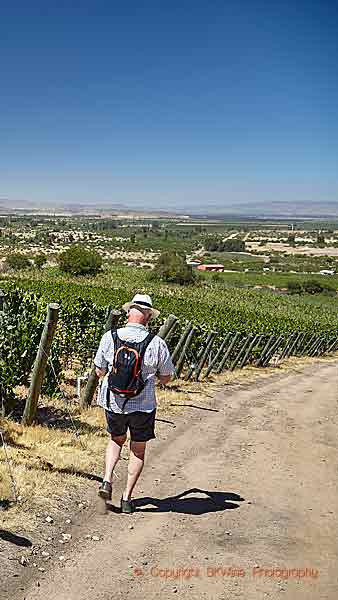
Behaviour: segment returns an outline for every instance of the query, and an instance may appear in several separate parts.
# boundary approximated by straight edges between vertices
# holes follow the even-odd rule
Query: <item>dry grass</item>
[[[18,502],[10,504],[9,509],[0,513],[0,529],[6,521],[6,528],[33,530],[37,527],[37,514],[45,512],[54,516],[61,507],[71,509],[81,498],[81,494],[88,489],[90,474],[100,476],[102,471],[105,447],[107,439],[104,413],[98,406],[80,413],[77,403],[72,403],[70,410],[80,433],[80,442],[75,436],[69,419],[61,401],[44,400],[42,409],[54,415],[45,424],[26,427],[8,420],[0,419],[0,427],[5,433],[5,437],[17,486]],[[319,360],[306,358],[294,358],[286,360],[279,368],[258,369],[251,367],[214,376],[207,382],[186,382],[182,380],[172,382],[166,389],[158,389],[158,417],[179,416],[190,405],[212,408],[215,393],[234,383],[250,383],[269,377],[271,373],[296,372],[306,365]],[[11,483],[5,458],[4,449],[0,447],[0,499],[12,499]],[[331,358],[318,359],[326,362],[338,359],[337,355]],[[128,454],[124,449],[123,458]],[[90,485],[98,485],[95,481]]]
[[[100,409],[95,408],[78,415],[78,409],[73,410],[75,421],[79,429],[81,442],[76,438],[68,421],[66,430],[58,426],[38,425],[27,427],[6,420],[0,420],[0,428],[5,431],[5,438],[17,486],[17,493],[20,499],[18,503],[13,503],[6,512],[0,515],[0,528],[4,516],[7,528],[12,525],[23,526],[28,530],[34,529],[36,522],[36,514],[43,510],[51,513],[58,508],[60,499],[69,500],[79,497],[82,488],[88,485],[89,474],[101,474],[106,439],[104,417]],[[6,499],[14,497],[3,449],[0,449],[0,498]]]

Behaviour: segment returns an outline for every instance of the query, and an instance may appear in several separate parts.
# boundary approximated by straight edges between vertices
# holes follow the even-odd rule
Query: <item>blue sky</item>
[[[254,0],[236,1],[118,2],[101,0],[51,3],[14,1],[2,4],[0,23],[0,198],[19,201],[71,203],[122,204],[133,207],[194,209],[212,205],[220,209],[242,203],[283,201],[294,202],[338,202],[338,3],[325,1],[261,2]]]

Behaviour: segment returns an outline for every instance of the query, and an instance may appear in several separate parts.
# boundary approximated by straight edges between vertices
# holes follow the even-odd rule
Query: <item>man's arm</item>
[[[158,365],[157,376],[161,384],[166,385],[171,379],[174,372],[174,366],[172,362],[169,350],[166,343],[162,339],[159,348],[159,361]]]
[[[108,363],[105,357],[104,346],[104,335],[102,339],[101,338],[100,344],[98,350],[94,359],[94,364],[97,376],[100,378],[104,377],[106,375],[108,368]]]
[[[161,384],[166,385],[171,380],[172,376],[172,374],[166,375],[160,375],[159,373],[158,377]]]
[[[100,368],[95,365],[96,374],[98,378],[102,378],[106,375],[107,371],[108,370],[104,368]]]

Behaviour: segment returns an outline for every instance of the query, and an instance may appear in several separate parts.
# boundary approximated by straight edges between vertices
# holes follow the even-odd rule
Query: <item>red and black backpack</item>
[[[150,332],[142,342],[134,342],[121,340],[118,335],[116,330],[111,331],[114,345],[114,356],[111,370],[108,376],[108,394],[111,392],[127,400],[138,396],[145,386],[145,382],[142,376],[142,364],[147,347],[156,335]]]

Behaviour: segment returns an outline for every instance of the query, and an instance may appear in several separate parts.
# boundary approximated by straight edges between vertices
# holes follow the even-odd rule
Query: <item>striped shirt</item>
[[[98,396],[97,403],[102,407],[115,413],[125,414],[137,411],[147,412],[151,412],[156,408],[155,379],[156,374],[165,376],[174,374],[174,368],[167,345],[159,336],[155,336],[148,346],[145,353],[142,365],[142,375],[145,382],[145,387],[137,397],[128,400],[123,411],[122,408],[125,400],[112,392],[108,392],[108,374],[112,367],[114,352],[114,342],[110,331],[103,335],[96,355],[94,361],[95,366],[101,369],[107,369],[108,371],[101,384]],[[147,328],[140,324],[131,323],[117,330],[118,337],[124,341],[139,342],[144,340],[148,334]],[[109,407],[107,404],[107,391],[109,394]]]

